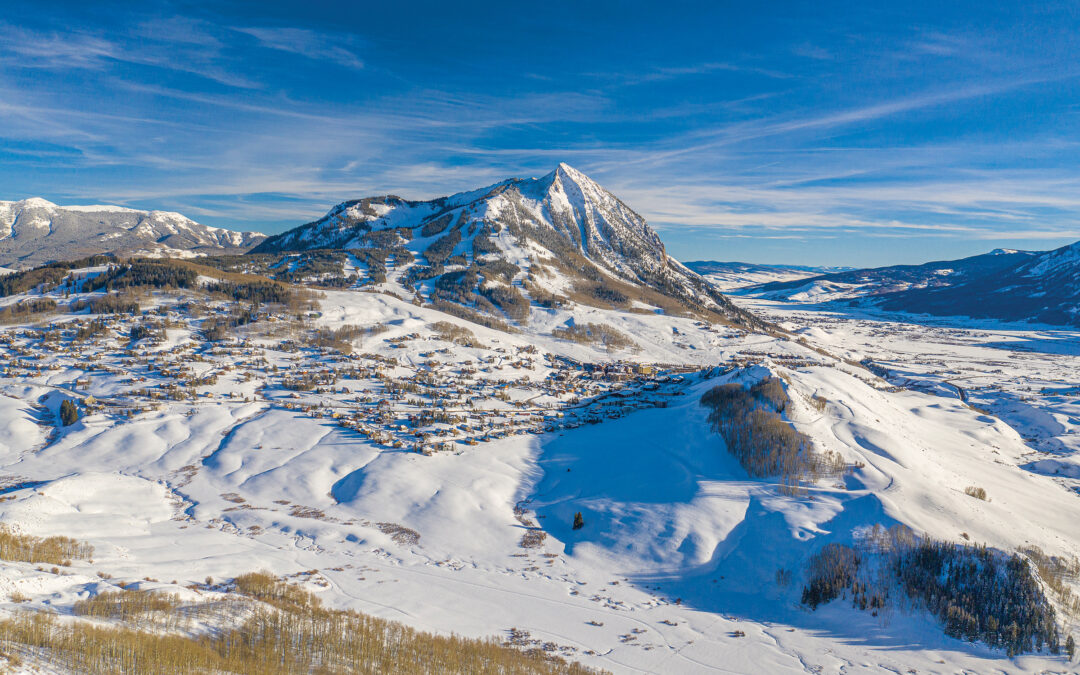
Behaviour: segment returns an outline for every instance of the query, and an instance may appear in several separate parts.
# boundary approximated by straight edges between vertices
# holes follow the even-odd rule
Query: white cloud
[[[303,56],[310,59],[329,61],[348,68],[360,69],[364,66],[363,61],[352,51],[335,43],[343,41],[354,42],[348,35],[332,35],[295,27],[239,27],[234,30],[254,37],[262,46]]]

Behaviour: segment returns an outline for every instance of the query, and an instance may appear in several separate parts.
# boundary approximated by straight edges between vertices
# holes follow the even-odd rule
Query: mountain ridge
[[[1018,262],[1030,258],[1036,252],[999,250],[955,260],[935,261],[919,264],[895,265],[851,270],[793,280],[773,282],[746,289],[748,293],[780,299],[804,299],[806,294],[826,300],[882,295],[916,288],[952,285],[962,280],[1005,269]]]
[[[83,205],[61,206],[39,197],[14,201],[0,201],[0,265],[30,267],[50,261],[72,259],[100,253],[119,253],[145,255],[193,255],[209,253],[243,253],[266,237],[261,233],[235,231],[203,225],[175,212],[155,210],[148,211],[110,205]]]
[[[882,297],[879,304],[883,309],[943,316],[954,315],[980,319],[1035,322],[1053,325],[1080,326],[1080,241],[1047,252],[1030,253],[1028,258],[1021,257],[1013,264],[986,273],[965,278],[958,283],[935,288],[911,289]],[[1002,257],[1015,258],[1003,253]]]
[[[768,283],[741,289],[741,293],[767,299],[806,303],[858,306],[907,313],[1071,326],[1080,326],[1080,241],[1048,251],[1025,251],[999,248],[987,253],[956,260],[931,262],[920,265],[901,265],[867,269]]]
[[[496,219],[519,204],[513,202],[515,195],[507,195],[507,191],[515,191],[523,198],[537,203],[559,233],[578,244],[588,253],[609,246],[613,232],[605,216],[612,215],[633,226],[628,230],[631,238],[642,241],[653,253],[658,248],[660,255],[653,255],[655,264],[662,266],[667,257],[658,234],[646,225],[644,218],[634,212],[623,202],[579,171],[561,162],[555,170],[539,178],[508,179],[483,187],[429,200],[408,200],[391,194],[344,201],[333,207],[320,219],[268,238],[254,249],[253,253],[314,248],[351,248],[358,231],[389,229],[414,221],[423,226],[456,211],[483,204],[489,208],[479,217]],[[597,206],[605,207],[609,213],[597,221]],[[409,209],[416,213],[395,213],[393,218],[386,217],[397,209]],[[317,240],[315,231],[327,238]],[[385,227],[377,227],[380,220]]]

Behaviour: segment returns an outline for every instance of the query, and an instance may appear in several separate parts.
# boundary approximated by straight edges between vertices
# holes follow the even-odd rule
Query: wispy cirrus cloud
[[[350,44],[351,48],[340,46],[340,42],[354,43],[357,41],[349,36],[332,35],[307,29],[292,27],[237,27],[232,30],[254,37],[264,47],[303,56],[310,59],[328,61],[344,67],[358,69],[364,67],[364,62],[354,53],[355,45]]]
[[[377,192],[428,198],[489,184],[506,177],[547,173],[558,161],[568,161],[595,177],[661,229],[672,252],[714,250],[713,257],[731,257],[714,242],[891,240],[887,253],[932,238],[936,248],[1011,238],[1048,242],[1074,234],[1080,215],[1075,136],[1067,103],[1078,89],[1067,30],[1046,45],[1019,44],[1007,29],[974,31],[941,25],[909,28],[871,11],[857,30],[847,29],[844,16],[803,21],[727,24],[701,16],[702,31],[667,34],[659,14],[647,23],[619,15],[609,33],[592,23],[588,30],[541,18],[522,24],[501,20],[497,32],[480,17],[452,11],[403,19],[391,5],[375,7],[268,11],[257,20],[224,6],[210,11],[150,2],[145,9],[64,21],[28,10],[0,27],[0,179],[12,196],[38,194],[179,210],[216,224],[275,230],[315,217],[340,200]]]
[[[104,68],[109,61],[121,60],[121,53],[116,44],[108,39],[87,34],[32,31],[8,24],[0,24],[0,31],[4,36],[4,51],[6,56],[0,55],[0,59],[8,63],[17,63],[20,68]]]
[[[0,52],[0,62],[10,68],[26,68],[59,71],[78,69],[105,71],[119,64],[129,64],[194,75],[229,87],[254,88],[261,86],[257,81],[226,66],[221,53],[222,44],[205,32],[199,33],[199,22],[168,21],[131,26],[121,37],[114,37],[115,32],[48,29],[32,29],[0,23],[0,29],[5,37],[4,50]]]

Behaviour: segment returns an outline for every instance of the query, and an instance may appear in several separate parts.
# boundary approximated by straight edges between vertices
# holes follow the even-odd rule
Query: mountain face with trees
[[[735,307],[702,277],[668,256],[658,234],[629,206],[587,176],[564,163],[553,171],[539,178],[510,179],[482,188],[428,201],[412,201],[391,195],[346,201],[331,209],[323,218],[269,238],[251,250],[255,254],[328,249],[348,251],[362,265],[385,272],[388,262],[396,269],[400,283],[441,301],[518,320],[530,300],[545,307],[573,301],[630,309],[651,306],[660,311],[709,313],[746,328],[760,329],[764,324]]]

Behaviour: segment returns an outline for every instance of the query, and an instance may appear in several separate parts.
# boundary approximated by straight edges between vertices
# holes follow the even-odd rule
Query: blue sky
[[[511,176],[542,175],[564,160],[600,182],[649,219],[676,258],[840,265],[874,265],[959,257],[999,247],[1047,249],[1080,239],[1080,2],[691,3],[579,2],[562,3],[308,2],[302,3],[10,3],[0,21],[0,200],[39,196],[61,203],[109,203],[179,211],[205,224],[277,232],[315,218],[342,200],[387,192],[420,199],[477,187]]]

